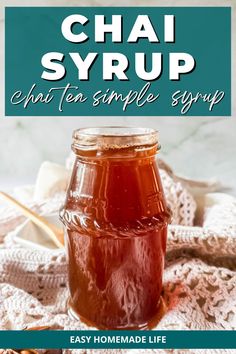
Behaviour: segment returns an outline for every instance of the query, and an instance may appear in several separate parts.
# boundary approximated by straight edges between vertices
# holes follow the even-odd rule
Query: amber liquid
[[[135,154],[129,149],[125,151],[113,151],[108,151],[100,158],[85,157],[77,160],[68,194],[63,216],[63,220],[67,227],[67,243],[69,270],[70,305],[75,313],[87,323],[101,329],[125,329],[146,328],[158,314],[159,305],[162,288],[162,278],[166,245],[168,215],[153,149]]]

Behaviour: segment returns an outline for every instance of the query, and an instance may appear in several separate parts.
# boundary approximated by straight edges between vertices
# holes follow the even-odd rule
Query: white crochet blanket
[[[164,280],[164,298],[168,308],[167,312],[155,329],[219,329],[236,330],[236,201],[233,197],[219,198],[219,194],[212,199],[217,201],[210,206],[198,208],[198,220],[202,219],[202,226],[193,226],[195,214],[196,204],[192,196],[183,185],[168,171],[161,170],[161,175],[167,200],[173,210],[173,221],[169,228],[168,242]],[[83,323],[70,319],[67,314],[67,266],[64,251],[58,250],[45,252],[34,249],[27,249],[14,242],[11,231],[25,219],[14,210],[4,205],[0,210],[0,329],[18,329],[45,325],[63,329],[88,329]],[[30,206],[41,213],[57,211],[63,200],[65,194],[61,194],[36,205],[31,202]],[[73,353],[128,353],[128,350],[77,350]],[[170,353],[205,353],[205,350],[186,351],[176,350]],[[155,350],[132,350],[131,353],[155,353]],[[208,353],[221,353],[234,351],[214,350],[209,350]],[[165,351],[156,350],[157,353],[165,353],[169,351]]]

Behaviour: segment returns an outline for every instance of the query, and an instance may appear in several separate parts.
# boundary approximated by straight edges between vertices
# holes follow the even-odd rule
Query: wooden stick
[[[64,239],[63,230],[50,223],[44,218],[28,208],[6,193],[1,191],[0,192],[0,196],[21,211],[23,215],[27,217],[38,226],[45,231],[56,245],[57,247],[62,248],[64,247]]]

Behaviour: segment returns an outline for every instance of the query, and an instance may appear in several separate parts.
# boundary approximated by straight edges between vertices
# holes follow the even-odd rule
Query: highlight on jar
[[[159,318],[164,306],[161,296],[168,221],[170,220],[170,213],[167,206],[157,166],[156,155],[159,149],[158,132],[152,129],[122,127],[83,128],[74,132],[72,148],[76,157],[65,203],[61,211],[60,216],[65,226],[66,234],[65,238],[68,263],[70,299],[68,303],[70,315],[90,325],[102,329],[142,329],[151,327]]]

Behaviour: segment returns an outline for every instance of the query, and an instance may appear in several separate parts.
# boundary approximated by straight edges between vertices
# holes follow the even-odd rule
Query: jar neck
[[[155,156],[158,151],[159,151],[160,147],[158,140],[158,133],[153,129],[146,128],[112,127],[104,127],[100,128],[85,128],[74,131],[72,149],[74,151],[78,158],[85,159],[123,159],[149,158]]]
[[[101,150],[97,149],[91,150],[80,150],[73,147],[72,148],[78,159],[87,160],[91,160],[89,159],[96,160],[119,160],[142,159],[155,157],[158,151],[158,147],[157,145],[153,145],[153,146],[138,148],[137,147],[118,149],[111,149]]]

